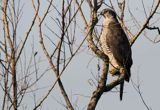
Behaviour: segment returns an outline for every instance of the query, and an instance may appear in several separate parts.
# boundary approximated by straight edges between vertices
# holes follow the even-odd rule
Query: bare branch
[[[87,2],[91,10],[93,8],[93,4],[92,4],[91,0],[87,0]]]
[[[160,2],[160,0],[158,0],[158,2],[154,9],[148,18],[145,22],[142,27],[136,35],[130,40],[131,44],[131,47],[133,45],[136,40],[146,27],[148,24],[150,20],[154,15],[155,14],[157,9],[158,9]]]
[[[136,91],[139,95],[142,101],[142,102],[146,108],[148,110],[152,110],[147,104],[142,95],[141,89],[140,88],[140,84],[139,83],[137,84],[134,83],[133,80],[131,80],[132,84],[132,85]],[[138,82],[139,82],[139,81],[138,80]]]
[[[36,19],[37,18],[40,6],[40,1],[38,0],[38,6],[33,19],[30,27],[26,33],[26,35],[23,42],[17,57],[16,59],[16,63],[18,61],[19,57],[20,57],[25,45],[31,31],[35,23]]]
[[[59,67],[55,68],[57,67],[53,64],[52,59],[49,54],[44,44],[43,39],[42,31],[42,27],[41,27],[43,22],[46,17],[48,13],[50,8],[53,1],[54,0],[51,0],[47,9],[42,19],[42,21],[38,15],[39,20],[38,18],[39,22],[39,33],[40,43],[44,53],[46,55],[46,59],[47,58],[50,65],[53,71],[54,72],[56,73],[57,81],[59,85],[61,92],[66,102],[67,106],[69,110],[73,110],[72,104],[71,103],[66,92],[64,88],[61,80],[59,76]],[[43,98],[40,102],[34,109],[38,108],[47,97],[49,95],[51,91],[54,87],[53,85],[53,88],[51,88],[46,96],[45,98],[44,96],[44,100]],[[64,31],[64,27],[62,29],[63,33],[62,31],[62,36],[60,40],[61,42],[59,47],[58,45],[59,49],[59,52],[60,53],[61,46],[63,41]],[[63,6],[62,11],[62,18],[63,20],[64,18],[64,0],[62,2],[62,8]],[[59,59],[58,57],[57,62],[57,66],[59,65],[59,61],[60,55],[61,54],[58,54]],[[64,19],[63,21],[62,19],[62,26],[64,26]]]
[[[109,65],[108,62],[104,62],[103,67],[103,71],[100,79],[98,83],[98,87],[96,89],[92,94],[91,98],[89,102],[87,110],[95,110],[97,104],[101,96],[104,92],[104,88],[106,87],[106,80],[107,78]]]
[[[8,0],[4,0],[3,5],[2,12],[3,22],[5,29],[6,36],[8,40],[10,47],[13,48],[13,45],[10,37],[9,28],[9,24],[7,18],[7,10],[8,4]]]
[[[160,31],[159,27],[153,26],[154,27],[146,26],[147,29],[152,30],[157,30],[159,35],[160,35]]]

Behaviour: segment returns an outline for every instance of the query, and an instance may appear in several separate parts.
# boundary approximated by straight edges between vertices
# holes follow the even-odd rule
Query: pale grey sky
[[[160,66],[160,43],[155,44],[150,41],[142,34],[139,37],[135,43],[132,48],[133,58],[133,64],[131,72],[131,78],[136,84],[139,78],[142,94],[148,106],[152,108],[152,110],[160,110],[159,100],[160,96],[160,88],[158,85],[160,82],[159,78],[160,78],[159,70]],[[86,110],[86,108],[90,98],[89,97],[95,89],[94,85],[89,84],[93,78],[91,71],[96,77],[97,73],[97,65],[98,60],[95,56],[87,46],[86,42],[81,49],[83,50],[73,59],[71,63],[65,71],[62,76],[62,81],[67,92],[73,104],[77,104],[76,110],[82,110],[82,109]],[[107,109],[114,110],[147,110],[141,100],[138,94],[133,87],[131,81],[129,84],[125,82],[125,92],[123,97],[123,101],[119,101],[119,93],[113,92],[104,93],[98,103],[96,110],[109,110]],[[42,106],[42,110],[66,110],[63,106],[55,101],[57,100],[60,102],[65,103],[61,94],[59,90],[58,86],[56,86],[51,93]],[[23,13],[20,23],[18,32],[19,42],[23,37],[25,31],[31,23],[32,15],[34,14],[31,6],[31,2],[21,0],[26,4],[24,4]],[[30,89],[43,88],[35,92],[37,103],[41,99],[48,90],[50,86],[54,83],[55,79],[55,75],[50,71],[48,71],[38,84]],[[45,58],[43,58],[42,51],[39,44],[39,40],[36,28],[33,29],[35,30],[31,33],[25,51],[27,55],[30,50],[34,39],[35,50],[39,52],[36,59],[40,58],[45,61],[39,65],[39,72],[42,73],[49,66],[46,63]],[[138,20],[141,25],[145,20],[145,16],[143,8],[140,0],[126,0],[131,10]],[[31,110],[34,105],[33,96],[34,92],[32,93],[27,93],[24,98],[23,105],[27,107],[26,110]],[[46,18],[45,23],[55,30],[58,34],[59,31],[50,17],[50,16],[57,17],[51,14],[55,14],[53,7],[50,13],[52,13]],[[131,18],[126,16],[126,23],[133,32],[137,32],[132,22]],[[77,44],[83,39],[84,35],[81,31],[76,32],[77,39]],[[148,12],[152,4],[151,0],[144,0]],[[155,32],[157,31],[153,32],[146,30],[150,38],[154,40]],[[83,8],[85,15],[89,17],[89,12],[84,4]],[[47,40],[45,40],[50,51],[52,52],[52,44]],[[83,24],[79,18],[77,21],[78,26],[83,29]],[[60,8],[60,0],[55,0],[54,5]],[[46,2],[45,0],[42,0],[42,12],[44,11]],[[45,35],[46,33],[49,37],[53,37],[52,33],[46,30]],[[2,99],[0,95],[0,107],[2,104]],[[157,20],[159,15],[155,15]],[[156,26],[160,25],[160,21]],[[32,78],[28,79],[32,81]],[[0,88],[0,93],[2,93],[1,90]],[[101,24],[101,22],[98,23]],[[29,56],[26,57],[29,58]]]

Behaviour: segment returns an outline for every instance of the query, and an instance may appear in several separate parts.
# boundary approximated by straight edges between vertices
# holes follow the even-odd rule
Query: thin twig
[[[142,27],[139,31],[131,40],[131,47],[133,45],[136,40],[146,27],[148,24],[150,20],[156,12],[157,8],[158,9],[160,2],[160,0],[159,0],[157,4],[152,12],[148,18],[145,22]]]

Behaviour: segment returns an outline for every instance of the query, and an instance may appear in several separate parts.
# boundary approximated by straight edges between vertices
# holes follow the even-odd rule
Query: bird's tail
[[[123,80],[120,84],[120,102],[122,100],[123,96],[124,83],[124,82]]]

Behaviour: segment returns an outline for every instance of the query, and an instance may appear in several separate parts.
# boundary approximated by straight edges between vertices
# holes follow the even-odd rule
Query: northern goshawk
[[[132,64],[131,49],[129,41],[117,18],[116,14],[113,10],[109,9],[105,9],[100,13],[102,14],[104,18],[102,26],[102,31],[100,37],[100,42],[102,49],[103,52],[109,57],[110,63],[110,67],[109,69],[110,73],[116,75],[114,74],[121,76],[120,72],[121,68],[125,69],[126,70],[124,75],[124,79],[121,83],[120,81],[120,100],[122,100],[123,92],[124,80],[128,82],[129,82],[130,78],[130,69]],[[114,71],[117,70],[117,72]]]

